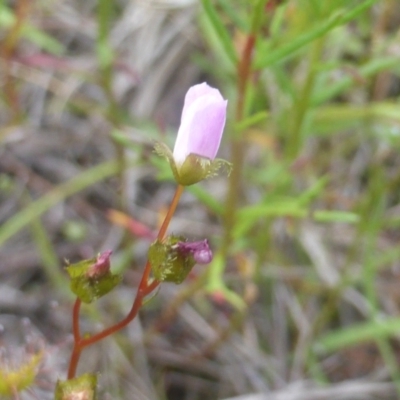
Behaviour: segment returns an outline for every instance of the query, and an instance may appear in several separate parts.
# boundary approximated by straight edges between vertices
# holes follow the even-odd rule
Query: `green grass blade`
[[[69,289],[68,281],[64,276],[60,268],[60,264],[56,253],[49,237],[39,217],[33,219],[31,226],[32,238],[35,243],[41,258],[43,268],[49,280],[56,289],[71,300],[73,297]]]
[[[224,49],[226,54],[232,62],[236,65],[237,63],[237,57],[235,49],[233,45],[233,41],[222,22],[219,16],[211,2],[211,0],[202,0],[202,5],[208,20],[215,31]]]
[[[270,65],[278,63],[294,55],[305,46],[329,32],[331,30],[350,21],[374,4],[376,0],[365,0],[362,4],[347,12],[336,12],[329,18],[303,34],[297,38],[273,51],[268,51],[269,43],[267,42],[261,45],[257,52],[255,64],[255,69],[262,69],[267,67]]]
[[[361,78],[365,79],[370,77],[376,74],[381,71],[388,70],[399,66],[399,56],[393,57],[381,57],[373,60],[357,70],[357,75]],[[348,76],[339,81],[335,84],[328,87],[321,92],[314,96],[311,101],[311,106],[316,106],[329,100],[334,97],[338,96],[347,89],[357,84],[357,80],[352,76]]]
[[[337,351],[343,348],[369,341],[373,341],[379,338],[388,338],[397,335],[400,331],[400,318],[389,318],[391,319],[370,321],[351,326],[351,327],[328,333],[315,343],[314,348],[317,353],[328,353]]]
[[[111,176],[117,173],[119,164],[117,160],[112,160],[96,166],[83,172],[79,175],[56,187],[9,219],[0,228],[0,246],[7,240],[19,231],[33,222],[37,218],[57,203],[74,194],[92,185],[96,182]]]

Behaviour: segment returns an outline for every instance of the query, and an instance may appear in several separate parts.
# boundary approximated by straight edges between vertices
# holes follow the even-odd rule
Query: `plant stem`
[[[151,264],[147,260],[132,307],[127,316],[116,324],[98,333],[87,338],[82,338],[80,334],[79,325],[79,315],[81,303],[80,299],[76,299],[73,309],[73,324],[74,346],[71,357],[68,373],[68,379],[74,378],[81,353],[84,348],[93,344],[117,332],[127,326],[136,316],[143,303],[143,298],[158,287],[160,282],[156,280],[152,280],[149,284],[149,277],[151,270]],[[163,239],[173,215],[174,214],[180,198],[183,192],[184,186],[178,185],[163,223],[160,228],[157,238],[159,240]]]
[[[143,298],[147,293],[146,286],[142,287],[139,286],[134,302],[130,311],[128,315],[122,320],[116,324],[90,337],[79,341],[79,348],[82,349],[99,341],[117,332],[127,326],[136,316],[142,304]],[[157,283],[156,288],[160,282],[156,281]],[[150,264],[146,264],[146,266]]]
[[[227,196],[225,201],[226,211],[224,217],[224,234],[221,249],[221,254],[224,259],[227,257],[232,240],[232,231],[235,224],[238,201],[240,196],[243,165],[246,148],[244,139],[239,135],[243,132],[237,131],[234,135],[231,145],[231,161],[234,166],[233,170],[230,176]],[[252,64],[254,51],[258,32],[261,27],[264,14],[263,9],[268,0],[258,0],[254,6],[251,21],[251,30],[247,37],[237,68],[237,85],[238,97],[236,107],[236,114],[235,119],[237,123],[241,122],[245,116],[246,112],[246,102],[248,85],[253,71]]]
[[[164,237],[172,217],[175,211],[180,198],[183,192],[184,187],[180,185],[178,185],[170,206],[170,207],[166,215],[163,223],[161,227],[157,236],[157,239],[162,240]]]
[[[80,342],[75,342],[73,350],[71,356],[68,372],[67,379],[69,380],[74,378],[75,376],[77,367],[82,349],[79,343]]]
[[[78,298],[77,298],[74,305],[73,310],[73,329],[74,341],[77,342],[80,340],[80,333],[79,320],[79,316],[81,304],[81,300]]]
[[[302,147],[303,141],[303,134],[304,122],[310,107],[310,103],[313,92],[315,80],[317,75],[316,66],[320,60],[324,42],[323,38],[319,38],[312,46],[309,58],[309,63],[307,75],[304,82],[299,95],[293,107],[292,111],[293,115],[291,127],[286,150],[287,159],[291,161],[297,157]]]
[[[230,176],[227,196],[225,204],[224,233],[221,249],[221,254],[225,260],[232,240],[232,232],[236,218],[236,213],[240,190],[245,150],[244,142],[242,138],[235,135],[231,144],[231,160],[234,166],[233,170]],[[243,51],[242,56],[237,68],[238,78],[237,84],[238,92],[238,98],[236,108],[236,121],[239,122],[244,118],[246,91],[251,72],[251,64],[255,41],[255,34],[249,34]]]
[[[73,325],[74,347],[72,353],[69,367],[68,372],[68,379],[72,379],[75,375],[77,366],[79,359],[80,353],[81,351],[79,347],[79,343],[81,338],[80,334],[79,321],[79,316],[81,304],[81,299],[77,298],[74,304],[73,311]]]

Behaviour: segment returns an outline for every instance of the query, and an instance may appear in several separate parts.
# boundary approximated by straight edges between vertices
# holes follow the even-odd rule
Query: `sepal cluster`
[[[72,264],[66,267],[66,269],[71,279],[70,286],[71,291],[84,303],[90,303],[107,294],[117,286],[121,280],[121,276],[118,274],[113,274],[110,270],[110,259],[111,251],[106,251],[93,258],[81,261],[75,264]]]
[[[197,242],[188,242],[184,237],[171,235],[162,241],[158,240],[152,243],[149,249],[148,257],[152,270],[154,278],[159,281],[164,282],[172,282],[178,284],[182,283],[188,275],[196,263],[203,264],[209,263],[212,259],[212,253],[208,245],[208,240]]]
[[[177,164],[174,159],[173,154],[166,144],[159,142],[157,142],[154,147],[155,154],[165,158],[168,162],[170,166],[176,182],[183,186],[189,186],[211,177],[216,176],[221,169],[226,169],[228,176],[232,169],[232,164],[225,160],[221,159],[214,159],[214,160],[194,154],[189,154],[181,165]]]

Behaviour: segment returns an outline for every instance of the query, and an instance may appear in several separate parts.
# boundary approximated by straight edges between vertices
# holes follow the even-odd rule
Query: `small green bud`
[[[84,303],[90,303],[110,292],[121,280],[121,276],[110,272],[110,259],[111,251],[107,251],[94,258],[82,261],[78,263],[70,265],[66,268],[71,280],[70,287],[72,292]]]
[[[185,255],[178,251],[176,245],[184,240],[182,237],[174,236],[170,236],[162,242],[157,240],[151,244],[148,254],[148,258],[151,265],[154,278],[160,281],[173,282],[177,284],[182,283],[196,263],[191,255]]]
[[[208,245],[208,240],[193,242],[189,242],[178,236],[170,236],[163,242],[156,240],[150,247],[148,255],[149,259],[155,279],[162,281],[173,282],[179,285],[186,278],[195,264],[208,264],[212,259],[212,253]]]

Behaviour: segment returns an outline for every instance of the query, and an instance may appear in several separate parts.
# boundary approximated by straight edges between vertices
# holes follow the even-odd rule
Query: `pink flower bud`
[[[110,269],[110,257],[113,251],[109,250],[98,255],[98,256],[95,263],[90,266],[85,275],[89,278],[99,278],[105,275]]]
[[[199,264],[207,264],[212,261],[213,255],[208,243],[208,239],[202,241],[192,242],[178,242],[177,247],[178,251],[184,255],[192,255],[194,260]]]
[[[206,158],[210,160],[214,160],[219,148],[225,124],[226,116],[227,102],[218,90],[207,85],[207,83],[203,83],[191,87],[186,94],[180,125],[173,153],[173,157],[178,170],[182,165],[190,154]]]

